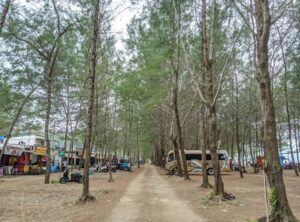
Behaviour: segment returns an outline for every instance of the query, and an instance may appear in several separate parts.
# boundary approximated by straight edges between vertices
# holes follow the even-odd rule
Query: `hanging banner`
[[[8,145],[5,149],[4,154],[6,155],[17,156],[21,156],[24,150],[24,149],[21,148],[16,146],[12,146]]]
[[[47,154],[47,148],[45,147],[35,147],[33,150],[33,154],[42,156],[46,156]]]

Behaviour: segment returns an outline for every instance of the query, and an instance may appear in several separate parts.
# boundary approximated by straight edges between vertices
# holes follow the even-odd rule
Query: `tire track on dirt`
[[[127,189],[124,195],[112,211],[108,219],[104,221],[111,222],[119,222],[117,221],[128,222],[138,221],[169,222],[185,221],[194,222],[204,222],[205,220],[196,214],[188,207],[187,203],[179,199],[174,190],[162,176],[158,174],[157,170],[154,166],[146,165],[144,171],[133,180]]]

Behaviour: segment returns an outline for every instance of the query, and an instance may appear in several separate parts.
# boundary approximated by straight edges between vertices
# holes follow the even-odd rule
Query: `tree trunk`
[[[211,36],[210,43],[210,50],[208,51],[207,31],[206,18],[207,11],[206,6],[206,0],[202,0],[202,15],[201,13],[202,19],[202,55],[204,70],[206,78],[206,83],[205,81],[207,95],[207,99],[206,103],[208,110],[208,134],[209,146],[211,154],[214,173],[215,186],[214,187],[214,195],[220,196],[225,199],[224,185],[222,180],[217,151],[217,123],[216,116],[217,118],[216,112],[214,78],[214,69],[213,71],[214,63],[214,40],[216,8],[216,1],[213,2],[214,7],[213,11],[211,33],[210,38]]]
[[[90,94],[88,110],[88,120],[86,137],[85,152],[84,174],[83,189],[82,194],[80,200],[81,202],[85,202],[89,200],[94,200],[95,198],[96,197],[90,195],[89,188],[89,170],[91,151],[92,136],[93,126],[93,110],[94,106],[95,88],[96,67],[97,65],[97,41],[99,33],[99,20],[100,4],[100,0],[96,0],[95,3],[94,7],[93,20],[93,33],[92,42],[91,59],[91,63],[89,79],[90,89]]]
[[[232,131],[231,136],[232,134],[231,143],[231,153],[230,151],[231,157],[232,162],[234,159],[234,133],[235,127],[234,129],[234,124],[232,124]]]
[[[165,135],[164,122],[163,120],[164,116],[161,116],[160,119],[160,125],[159,136],[160,150],[162,159],[161,160],[160,166],[163,167],[164,167],[165,161],[164,163],[165,153]],[[138,131],[137,132],[138,134]]]
[[[255,155],[255,159],[258,155],[259,157],[259,142],[258,127],[258,116],[256,111],[255,114],[255,152],[256,150]]]
[[[260,1],[262,0],[255,0],[255,9],[257,48],[257,79],[259,86],[262,115],[263,130],[264,132],[263,139],[263,143],[265,151],[266,161],[267,165],[265,169],[271,190],[271,195],[276,197],[271,204],[272,207],[270,221],[282,221],[287,222],[296,221],[288,202],[283,176],[282,168],[280,166],[278,152],[278,144],[276,134],[276,121],[275,112],[271,90],[271,82],[269,70],[268,44],[270,35],[271,21],[269,10],[269,0]]]
[[[108,151],[108,164],[109,178],[108,182],[112,182],[113,180],[111,168],[111,148],[108,142],[109,132],[109,126],[108,128],[109,120],[108,103],[108,95],[106,95],[105,108],[105,112],[104,135],[104,144],[106,149],[110,149]]]
[[[85,136],[83,147],[82,154],[79,161],[78,170],[80,170],[83,166],[84,168],[83,164],[84,164],[83,158],[84,159],[86,147],[87,138]]]
[[[69,119],[70,113],[69,109],[70,111],[69,106],[69,94],[68,96],[68,100],[66,110],[66,127],[65,131],[64,144],[64,149],[66,153],[67,150],[67,141],[69,126]],[[69,165],[70,157],[70,146],[68,150],[67,163],[66,162],[67,166]]]
[[[252,131],[250,126],[249,129],[249,141],[250,155],[252,163],[254,173],[257,173],[257,168],[255,162],[255,157],[254,159],[255,153],[253,152],[252,139]]]
[[[288,90],[287,83],[288,79],[287,74],[287,63],[283,46],[283,39],[278,29],[278,33],[280,37],[280,43],[282,54],[284,65],[284,89],[285,103],[286,113],[288,128],[288,132],[289,146],[292,160],[294,171],[296,176],[299,176],[298,168],[295,166],[295,162],[293,149],[292,140],[292,129],[290,117],[289,99],[288,94]]]
[[[3,27],[4,27],[6,18],[7,15],[10,7],[11,1],[12,0],[6,0],[6,2],[3,9],[0,20],[0,35],[1,35]]]
[[[207,134],[206,127],[207,123],[206,118],[206,114],[205,109],[206,111],[206,106],[203,101],[200,104],[200,134],[200,144],[202,156],[202,162],[201,160],[202,169],[202,173],[203,177],[201,187],[208,188],[212,187],[209,182],[208,178],[207,169],[206,151],[207,141]],[[206,31],[206,20],[206,8],[205,9],[205,13],[203,8],[202,9],[202,31],[200,28],[200,34],[202,38],[202,42],[201,47],[202,56],[206,56],[204,54],[207,49],[207,44],[206,46],[207,41],[206,36],[201,32]],[[205,82],[206,84],[206,73],[202,71],[200,75],[201,75],[202,81],[200,88],[201,91],[204,97],[206,97]],[[203,57],[202,60],[202,66],[205,67],[205,61]],[[206,3],[202,6],[202,7],[206,7],[206,5]]]
[[[136,132],[137,133],[136,138],[137,153],[137,167],[140,168],[140,163],[139,158],[140,154],[139,141],[139,121],[137,121],[137,125]]]
[[[117,157],[117,153],[118,137],[118,121],[116,116],[115,115],[114,122],[114,126],[115,124],[114,130],[115,128],[115,133],[114,148],[114,154],[115,158]],[[115,98],[115,103],[114,110],[116,114],[117,112],[117,95]]]
[[[113,182],[114,180],[112,175],[111,164],[111,153],[109,150],[108,159],[108,164],[109,174],[109,178],[108,182]]]
[[[182,165],[182,164],[179,152],[180,152],[179,149],[177,139],[177,137],[172,141],[173,143],[175,156],[177,168],[177,172],[179,177],[182,177],[183,176]],[[174,169],[174,173],[176,173],[175,171]]]
[[[202,103],[201,102],[200,109],[200,116],[201,120],[200,131],[200,144],[202,156],[202,162],[201,160],[202,169],[202,173],[203,177],[201,187],[205,188],[209,188],[212,187],[209,183],[207,171],[207,167],[206,152],[206,146],[207,142],[206,135],[206,130],[205,123],[206,125],[205,116],[205,105]]]
[[[212,163],[214,171],[214,177],[215,181],[214,192],[215,195],[220,195],[225,198],[224,185],[222,180],[220,168],[219,164],[219,160],[217,152],[217,147],[216,134],[217,130],[216,117],[216,111],[214,105],[208,115],[209,127],[209,145],[212,159]]]
[[[6,134],[6,139],[2,148],[2,150],[0,154],[0,162],[4,161],[3,160],[2,158],[9,140],[13,131],[14,127],[18,120],[21,114],[24,107],[28,100],[34,92],[39,86],[34,88],[27,94],[27,95],[23,101],[17,112],[17,113],[12,122],[9,130],[7,136]]]
[[[294,128],[294,136],[296,147],[297,154],[296,155],[297,157],[298,169],[299,171],[300,166],[299,151],[300,147],[297,134],[298,134],[297,129],[296,123],[297,125],[296,118],[296,113],[294,119],[295,119]]]
[[[176,128],[177,129],[178,141],[179,148],[182,166],[185,180],[190,180],[189,174],[188,172],[186,158],[184,150],[184,143],[183,141],[181,127],[179,114],[177,101],[178,85],[178,72],[175,72],[175,79],[173,87],[173,92],[172,105],[174,113]]]
[[[52,92],[53,76],[53,72],[54,66],[58,53],[58,46],[55,46],[53,54],[54,55],[50,54],[50,59],[48,63],[47,64],[47,105],[45,121],[45,137],[47,152],[47,161],[45,177],[45,184],[49,184],[50,180],[50,176],[51,160],[50,152],[51,146],[50,148],[49,129],[50,116],[51,108]]]
[[[237,75],[235,71],[235,89],[236,93],[235,97],[236,101],[236,110],[235,114],[236,124],[236,142],[238,153],[238,165],[240,176],[240,178],[243,178],[243,171],[241,163],[241,153],[239,137],[239,123],[240,125],[239,116],[239,102],[238,97],[239,93],[238,88],[238,84]]]
[[[133,109],[130,104],[129,107],[130,116],[129,125],[129,139],[128,154],[129,161],[130,167],[130,171],[132,171],[132,154],[131,149],[133,145],[132,138],[132,132],[133,116]],[[158,156],[159,159],[159,149],[157,152]],[[159,163],[159,160],[158,161]]]
[[[300,150],[300,136],[299,138],[300,130],[300,122],[299,115],[297,115],[297,122],[296,123],[297,127],[298,137],[297,136],[298,140],[298,151],[297,155],[299,156]],[[300,170],[300,163],[298,160],[298,170]]]
[[[70,149],[72,154],[73,160],[73,164],[71,166],[71,170],[72,172],[74,167],[75,169],[76,163],[76,155],[75,153],[75,158],[73,154],[74,148],[74,142],[77,131],[78,124],[81,116],[81,109],[82,103],[80,99],[79,110],[78,117],[76,118],[76,122],[74,128],[75,129],[72,129],[72,125],[70,122],[70,126],[72,133],[72,135],[70,145]]]

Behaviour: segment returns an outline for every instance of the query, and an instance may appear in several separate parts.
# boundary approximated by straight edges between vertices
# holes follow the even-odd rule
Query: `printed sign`
[[[21,148],[17,147],[7,146],[5,149],[4,154],[6,155],[17,156],[21,156],[24,150]]]
[[[33,150],[33,154],[42,156],[46,156],[47,154],[47,148],[43,147],[35,147]]]

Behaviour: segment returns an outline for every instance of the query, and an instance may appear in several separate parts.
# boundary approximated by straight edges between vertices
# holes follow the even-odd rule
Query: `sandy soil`
[[[180,177],[166,175],[166,171],[154,166],[146,165],[140,169],[134,169],[133,173],[122,171],[114,173],[115,182],[108,183],[108,174],[98,173],[90,177],[90,191],[98,199],[94,202],[83,205],[75,204],[82,192],[82,185],[75,183],[61,184],[55,183],[47,185],[43,184],[44,176],[17,176],[0,178],[0,221],[15,222],[50,221],[65,222],[73,221],[77,222],[86,221],[94,222],[102,221],[107,222],[148,221],[159,222],[174,221],[199,222],[203,221],[212,222],[244,222],[250,219],[263,216],[265,212],[263,182],[262,174],[247,173],[244,179],[240,179],[237,171],[223,177],[226,191],[235,194],[237,200],[224,202],[220,205],[209,205],[204,200],[211,190],[200,188],[202,177],[198,175],[191,175],[192,181],[185,181]],[[300,219],[300,178],[296,178],[291,171],[285,171],[284,175],[289,201],[295,215]],[[53,174],[51,180],[58,181],[59,174]],[[214,178],[210,177],[211,183]]]
[[[61,184],[56,183],[47,185],[43,184],[44,180],[44,175],[32,176],[17,176],[0,178],[0,221],[10,222],[55,221],[101,221],[119,201],[130,181],[138,175],[141,170],[135,169],[133,173],[123,171],[119,171],[113,174],[115,182],[108,183],[108,173],[100,173],[90,176],[90,191],[92,195],[96,196],[97,200],[95,202],[84,205],[75,204],[82,192],[82,184],[73,183]],[[59,174],[51,174],[51,180],[58,180]]]
[[[265,212],[263,177],[262,173],[257,174],[249,173],[245,174],[245,179],[239,179],[239,172],[232,172],[226,175],[223,175],[223,179],[225,186],[225,190],[230,193],[232,193],[236,196],[236,200],[231,201],[227,201],[220,206],[216,205],[212,206],[205,201],[207,196],[211,191],[211,189],[205,189],[200,187],[202,179],[202,175],[191,175],[191,181],[184,181],[183,179],[176,176],[172,176],[166,175],[166,171],[160,168],[160,174],[167,178],[177,192],[181,199],[188,201],[188,205],[195,212],[203,217],[209,222],[242,222],[264,216]],[[296,217],[300,220],[300,178],[295,177],[292,170],[284,170],[284,177],[290,205]],[[213,177],[209,177],[211,185],[213,183]],[[252,171],[250,168],[248,172]]]

